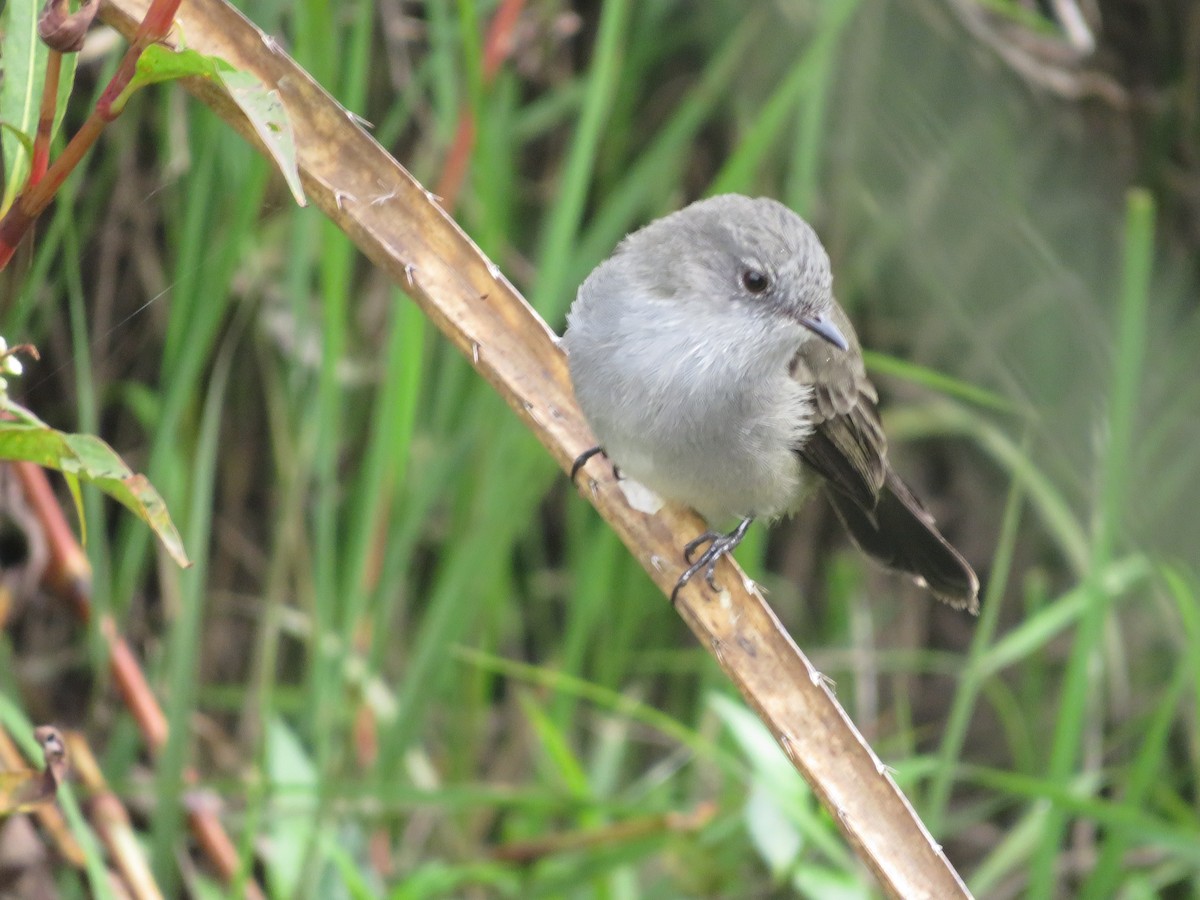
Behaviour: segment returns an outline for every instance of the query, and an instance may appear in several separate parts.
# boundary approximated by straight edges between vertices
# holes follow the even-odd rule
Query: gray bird
[[[794,212],[772,199],[725,195],[696,202],[629,235],[585,280],[571,309],[563,341],[578,402],[601,445],[578,458],[575,471],[601,448],[619,470],[667,499],[692,506],[713,528],[740,519],[730,533],[707,531],[684,548],[688,566],[674,592],[702,569],[711,587],[716,561],[736,547],[754,518],[773,519],[792,513],[822,484],[840,518],[861,549],[884,565],[910,574],[951,606],[977,612],[978,579],[969,564],[940,534],[932,518],[890,467],[876,406],[877,392],[867,377],[856,333],[833,295],[829,258],[812,228]]]

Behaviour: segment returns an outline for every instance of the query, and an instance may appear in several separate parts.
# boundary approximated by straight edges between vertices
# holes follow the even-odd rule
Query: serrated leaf
[[[166,550],[180,566],[187,567],[191,564],[164,502],[145,476],[133,472],[112,448],[99,438],[89,435],[68,434],[41,424],[13,422],[0,422],[0,459],[27,461],[62,472],[66,475],[95,486],[125,506],[150,526]]]

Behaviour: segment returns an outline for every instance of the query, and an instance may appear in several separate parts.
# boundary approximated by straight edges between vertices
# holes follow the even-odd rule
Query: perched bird
[[[771,520],[796,511],[816,487],[823,486],[842,522],[862,550],[888,567],[906,572],[951,606],[977,612],[978,579],[969,564],[940,534],[933,519],[890,467],[873,384],[867,378],[857,336],[834,296],[829,258],[812,228],[794,212],[773,199],[723,195],[694,203],[631,234],[585,280],[570,311],[563,341],[578,402],[601,445],[577,459],[576,470],[601,448],[620,471],[664,497],[693,507],[714,528],[741,520],[728,534],[709,530],[684,548],[688,566],[675,591],[702,569],[711,587],[716,561],[736,547],[755,518]]]

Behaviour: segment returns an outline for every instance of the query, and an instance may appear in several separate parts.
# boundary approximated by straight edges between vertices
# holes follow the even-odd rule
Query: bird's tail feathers
[[[933,518],[895,473],[889,469],[875,509],[868,511],[844,494],[832,489],[827,492],[839,517],[856,543],[864,552],[887,567],[911,574],[941,600],[952,606],[977,614],[979,583],[976,574],[964,558],[940,533]]]

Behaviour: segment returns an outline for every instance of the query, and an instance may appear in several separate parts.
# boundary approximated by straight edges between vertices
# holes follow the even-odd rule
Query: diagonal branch
[[[505,399],[563,469],[594,442],[574,400],[564,359],[551,331],[422,186],[361,129],[353,118],[266,36],[221,0],[194,0],[184,7],[181,18],[190,48],[221,57],[277,90],[293,122],[299,162],[307,193],[374,263],[389,273]],[[701,585],[690,585],[679,593],[678,612],[770,728],[791,760],[815,790],[851,844],[892,896],[950,898],[970,895],[872,750],[867,746],[817,672],[784,631],[768,606],[732,562],[724,561],[718,574],[719,582],[734,589],[718,603]],[[585,493],[664,592],[669,593],[682,570],[682,543],[704,527],[696,515],[673,508],[651,517],[631,508],[614,482],[590,482]],[[257,146],[252,129],[229,99],[210,83],[191,81],[186,86]],[[112,24],[129,35],[145,10],[140,0],[111,0],[103,15]]]

